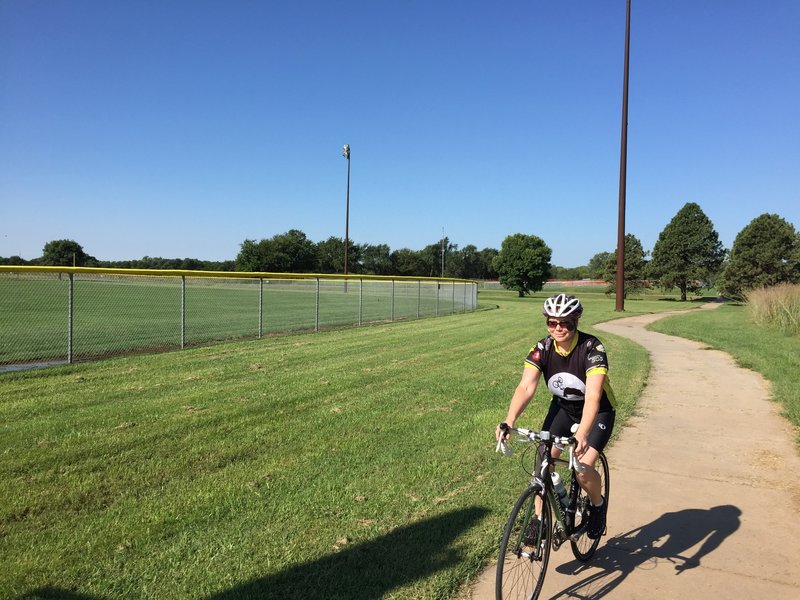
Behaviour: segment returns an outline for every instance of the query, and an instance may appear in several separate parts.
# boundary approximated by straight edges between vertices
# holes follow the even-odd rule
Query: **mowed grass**
[[[448,598],[492,559],[510,506],[526,479],[518,464],[494,453],[494,426],[504,415],[529,347],[546,333],[539,310],[544,295],[517,300],[513,294],[481,292],[480,304],[498,309],[425,320],[226,344],[150,356],[140,356],[0,375],[0,557],[0,597],[147,598]],[[632,412],[649,368],[645,351],[629,341],[600,334],[610,353],[612,382],[621,404],[620,421]],[[611,298],[588,298],[582,327],[617,316]],[[541,391],[520,424],[538,428],[548,400]],[[628,301],[626,314],[677,308],[674,302]]]
[[[796,428],[796,441],[800,445],[800,389],[797,384],[797,377],[800,372],[800,336],[787,332],[778,325],[772,326],[765,323],[756,323],[752,312],[745,305],[728,304],[711,311],[697,312],[677,318],[668,317],[649,326],[653,330],[702,342],[730,354],[740,366],[759,372],[769,381],[773,399],[779,402],[783,413]]]
[[[315,279],[293,281],[265,280],[262,287],[257,279],[187,278],[184,297],[180,277],[115,276],[78,274],[74,278],[72,298],[72,352],[75,360],[149,351],[166,350],[223,340],[244,339],[283,332],[331,328],[363,323],[387,321],[464,312],[464,306],[471,304],[472,287],[461,283],[402,281],[353,280],[346,289],[341,281],[321,281],[318,288]],[[68,360],[69,278],[56,274],[35,274],[24,276],[0,272],[0,365],[7,364]]]

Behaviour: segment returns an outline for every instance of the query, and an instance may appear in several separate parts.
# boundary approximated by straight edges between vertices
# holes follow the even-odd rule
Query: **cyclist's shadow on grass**
[[[355,545],[317,560],[296,566],[282,572],[245,582],[221,593],[211,596],[206,600],[261,599],[323,599],[371,600],[383,597],[392,590],[429,576],[438,571],[452,567],[463,561],[464,557],[452,544],[458,536],[481,520],[489,511],[483,508],[474,507],[455,511],[400,528],[371,541]],[[310,536],[304,542],[311,552],[322,542]]]
[[[551,597],[590,598],[601,598],[609,594],[637,569],[655,568],[660,562],[672,562],[676,577],[685,571],[699,567],[702,559],[721,545],[725,539],[737,530],[740,524],[741,509],[731,505],[723,505],[707,509],[688,509],[664,514],[653,522],[628,532],[609,538],[586,566],[578,561],[572,561],[558,567],[558,572],[573,574],[579,577],[585,568],[589,568],[588,575]]]

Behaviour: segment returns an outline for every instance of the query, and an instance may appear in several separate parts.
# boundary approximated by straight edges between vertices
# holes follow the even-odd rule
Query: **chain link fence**
[[[351,277],[320,275],[236,273],[40,267],[0,267],[0,370],[90,360],[125,354],[179,349],[225,340],[259,338],[265,335],[296,331],[318,331],[329,328],[448,315],[477,309],[477,283],[467,280],[425,278]]]

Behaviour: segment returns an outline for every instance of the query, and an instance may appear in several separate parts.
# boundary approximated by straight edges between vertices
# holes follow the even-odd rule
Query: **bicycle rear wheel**
[[[552,530],[551,510],[547,496],[539,485],[534,485],[525,490],[514,505],[505,528],[500,548],[496,574],[496,600],[514,600],[518,599],[533,600],[538,597],[542,587],[549,558]],[[537,497],[541,502],[541,512],[537,521],[536,501]]]
[[[585,525],[588,521],[588,516],[590,501],[584,490],[579,488],[575,514],[571,529],[578,534],[577,539],[573,539],[576,533],[569,538],[573,554],[580,562],[587,562],[592,557],[600,543],[600,538],[594,539],[589,538],[583,530]],[[607,512],[608,507],[610,486],[608,462],[605,456],[601,451],[594,466],[600,475],[602,494],[605,500]],[[577,481],[574,481],[573,485],[577,485]]]

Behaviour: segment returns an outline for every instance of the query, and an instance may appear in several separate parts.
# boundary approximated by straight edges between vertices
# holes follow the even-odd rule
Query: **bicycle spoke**
[[[549,556],[552,527],[549,506],[545,497],[541,504],[541,512],[538,519],[535,512],[536,497],[542,499],[541,489],[537,486],[525,491],[518,500],[513,509],[506,527],[501,545],[497,569],[496,590],[498,598],[509,599],[524,599],[528,600],[538,597],[544,578]]]

